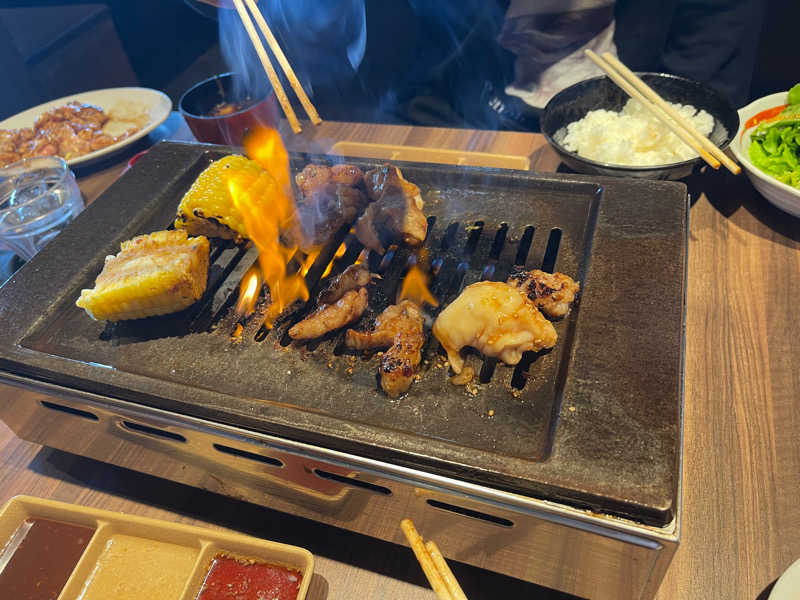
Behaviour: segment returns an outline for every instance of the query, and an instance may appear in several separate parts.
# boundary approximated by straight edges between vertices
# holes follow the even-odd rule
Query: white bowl
[[[750,161],[749,152],[751,133],[755,128],[745,129],[745,124],[750,118],[767,109],[786,104],[788,92],[780,92],[763,97],[738,110],[740,121],[739,129],[734,139],[729,146],[754,186],[764,197],[778,208],[800,218],[800,190],[779,181],[758,168]]]

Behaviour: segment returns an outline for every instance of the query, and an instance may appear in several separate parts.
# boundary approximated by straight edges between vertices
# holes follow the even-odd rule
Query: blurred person
[[[602,72],[584,56],[584,50],[590,48],[599,54],[607,51],[616,55],[633,70],[665,72],[690,78],[710,86],[738,106],[747,103],[765,3],[761,0],[511,0],[498,41],[516,55],[514,80],[505,90],[507,94],[518,97],[534,108],[543,108],[549,99],[560,90],[581,80]]]
[[[688,77],[716,89],[738,107],[747,102],[764,9],[764,0],[436,0],[410,0],[388,3],[371,0],[260,0],[259,5],[303,83],[325,118],[493,129],[538,130],[538,116],[549,99],[561,89],[602,72],[583,55],[586,48],[615,54],[633,70],[665,72]],[[235,28],[221,28],[223,50]],[[230,6],[230,0],[200,0],[209,4]],[[237,20],[232,11],[220,19]],[[246,39],[242,54],[252,51]]]

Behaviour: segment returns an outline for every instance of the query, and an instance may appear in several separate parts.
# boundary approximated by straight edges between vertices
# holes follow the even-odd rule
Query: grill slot
[[[222,453],[271,466],[280,468],[284,467],[284,463],[281,460],[255,453],[224,445],[216,443],[213,444],[214,449]]]
[[[426,504],[438,509],[443,510],[467,517],[484,521],[493,525],[510,528],[514,526],[514,522],[508,519],[479,511],[447,503],[432,499],[428,499]]]
[[[561,238],[562,232],[560,228],[553,228],[550,232],[544,257],[542,262],[541,269],[547,272],[553,272],[556,261]]]
[[[392,493],[390,489],[380,485],[374,484],[353,478],[347,477],[316,468],[313,471],[315,475],[323,479],[335,481],[339,483],[381,495],[391,495]]]
[[[93,421],[99,421],[99,417],[91,412],[82,410],[48,401],[42,400],[40,402],[43,407],[50,410],[63,413]]]
[[[520,241],[514,262],[514,266],[521,266],[525,265],[532,243],[535,230],[534,226],[529,225],[525,228],[524,233]]]
[[[130,421],[124,420],[120,422],[124,428],[136,433],[157,437],[172,441],[183,442],[187,441],[183,435],[159,428],[154,427],[137,423]]]

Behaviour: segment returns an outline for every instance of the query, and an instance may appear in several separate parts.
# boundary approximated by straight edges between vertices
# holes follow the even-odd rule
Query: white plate
[[[47,102],[19,113],[0,122],[0,129],[12,129],[32,127],[39,116],[50,109],[62,106],[73,100],[98,106],[107,112],[120,102],[132,102],[144,107],[149,111],[149,119],[145,126],[132,135],[121,141],[96,151],[67,160],[67,164],[72,167],[85,164],[107,156],[133,143],[148,134],[166,120],[172,109],[172,101],[164,93],[152,89],[136,87],[120,87],[78,93]]]
[[[738,111],[740,119],[740,128],[729,146],[755,188],[770,202],[782,210],[797,217],[800,217],[800,190],[779,181],[755,166],[749,159],[749,149],[752,133],[755,128],[744,129],[746,121],[760,112],[781,105],[786,104],[788,92],[780,92],[763,97],[752,102]]]
[[[788,568],[778,580],[770,593],[769,600],[796,600],[800,595],[800,558]]]

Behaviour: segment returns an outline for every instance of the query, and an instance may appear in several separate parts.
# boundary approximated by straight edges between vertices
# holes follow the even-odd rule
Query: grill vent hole
[[[512,387],[519,390],[523,389],[527,381],[527,374],[530,367],[538,355],[532,352],[525,352],[520,361],[516,366],[512,375],[511,384]]]
[[[559,228],[553,228],[550,233],[541,269],[546,272],[551,273],[554,269],[562,235],[562,230]]]
[[[93,413],[63,405],[42,400],[40,402],[43,407],[51,410],[76,416],[93,421],[98,421],[99,417]]]
[[[458,232],[459,224],[458,222],[453,222],[447,227],[445,235],[441,242],[441,249],[445,251],[449,249],[454,244],[457,233]]]
[[[527,260],[527,257],[530,250],[535,230],[535,226],[527,226],[524,231],[523,235],[521,239],[515,259],[514,264],[518,266],[524,266]]]
[[[464,516],[477,519],[482,520],[491,524],[504,527],[514,527],[514,522],[505,518],[458,506],[431,499],[425,501],[432,507],[451,512]]]
[[[481,383],[488,383],[491,379],[494,373],[497,363],[497,359],[492,357],[487,357],[483,362],[481,370],[479,375],[479,379]]]
[[[266,326],[262,325],[256,333],[254,337],[254,340],[259,343],[264,341],[269,333],[269,329]]]
[[[246,451],[236,448],[214,443],[213,446],[219,452],[276,467],[283,467],[284,463],[277,459],[259,454]]]
[[[122,426],[134,432],[152,436],[159,437],[173,441],[186,442],[186,438],[182,435],[166,430],[128,421],[122,421]]]
[[[468,256],[474,253],[483,230],[484,225],[484,221],[476,221],[469,229],[469,233],[463,255]]]
[[[437,220],[437,216],[431,216],[427,218],[427,220],[428,225],[426,234],[425,243],[431,236],[431,232],[433,229]]]
[[[360,480],[344,476],[319,469],[314,469],[313,472],[319,477],[323,479],[336,481],[345,485],[362,489],[375,493],[383,495],[391,495],[392,493],[390,489],[385,487]]]
[[[509,227],[508,223],[502,223],[496,232],[490,252],[489,258],[493,260],[497,260],[501,254],[506,238]]]

